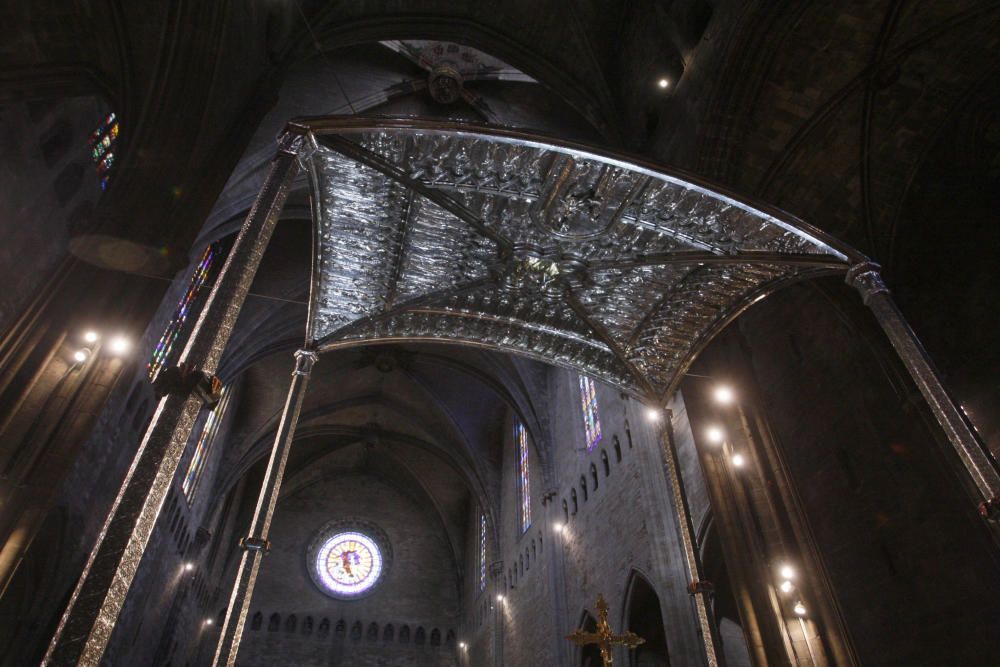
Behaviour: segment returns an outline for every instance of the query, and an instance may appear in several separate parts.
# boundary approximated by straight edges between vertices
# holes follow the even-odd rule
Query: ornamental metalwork
[[[520,354],[578,370],[643,398],[663,403],[696,353],[736,314],[783,284],[831,272],[843,273],[857,253],[787,215],[753,206],[694,181],[638,161],[584,147],[502,129],[427,121],[333,117],[290,123],[289,130],[306,136],[312,149],[301,159],[310,173],[316,237],[309,328],[309,339],[322,351],[352,345],[403,340],[450,341]]]

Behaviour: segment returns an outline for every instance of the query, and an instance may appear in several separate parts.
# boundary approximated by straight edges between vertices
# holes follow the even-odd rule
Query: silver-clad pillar
[[[708,667],[716,667],[721,664],[717,649],[716,629],[711,611],[712,586],[705,580],[697,550],[697,537],[691,518],[687,497],[683,487],[683,480],[673,434],[671,410],[667,409],[664,413],[663,426],[660,430],[661,447],[678,521],[681,540],[688,572],[691,579],[688,589],[693,599],[701,638]]]
[[[879,264],[867,262],[853,266],[848,272],[846,282],[860,291],[866,305],[871,309],[936,418],[980,493],[982,502],[980,510],[984,516],[995,519],[1000,508],[1000,473],[992,456],[981,443],[943,385],[926,352],[898,309],[881,277]]]
[[[203,406],[206,390],[213,386],[215,372],[272,233],[298,167],[297,156],[300,139],[288,133],[281,138],[280,147],[266,181],[239,234],[177,365],[168,376],[175,378],[161,398],[129,470],[101,530],[41,664],[98,666],[112,633],[196,419]]]
[[[276,435],[248,535],[241,541],[242,555],[212,665],[234,665],[261,560],[270,547],[267,539],[287,460],[312,367],[318,355],[311,350],[300,349],[295,353],[296,363],[283,412]]]

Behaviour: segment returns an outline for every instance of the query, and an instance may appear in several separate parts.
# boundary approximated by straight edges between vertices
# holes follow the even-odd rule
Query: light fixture
[[[725,438],[725,433],[720,427],[714,426],[706,430],[705,434],[708,441],[714,444],[721,444]]]
[[[460,642],[459,645],[460,648],[464,650],[466,647],[466,643],[464,642]]]
[[[669,87],[670,83],[668,79],[666,78],[661,78],[657,83],[658,87],[661,89],[666,89]]]
[[[77,363],[82,363],[86,362],[90,355],[90,350],[86,348],[82,348],[73,353],[73,360]]]
[[[801,601],[797,601],[793,609],[795,613],[799,616],[804,616],[807,612],[806,608]]]
[[[553,526],[554,529],[556,533],[559,533],[563,532],[564,528],[564,524],[556,522]]]
[[[794,590],[794,586],[792,582],[786,579],[780,586],[780,590],[784,593],[790,593]]]
[[[780,569],[780,575],[785,579],[795,579],[796,573],[793,567],[785,563]]]
[[[117,336],[111,340],[109,344],[109,348],[112,353],[118,355],[126,353],[130,347],[130,343],[128,339],[123,336]]]
[[[184,565],[184,570],[187,571],[192,571],[194,568],[194,564],[191,562],[186,562]]]
[[[208,618],[204,620],[205,625],[210,626],[213,624],[213,619],[209,618]]]
[[[661,411],[657,408],[653,407],[649,407],[646,411],[646,417],[648,421],[653,422],[659,421],[661,415]]]
[[[729,386],[722,385],[715,388],[713,395],[716,402],[722,404],[729,404],[733,402],[735,395],[733,391]]]
[[[83,340],[87,343],[93,344],[99,340],[99,335],[96,331],[92,330],[87,330],[83,335]]]
[[[496,598],[497,600],[497,602],[502,603],[504,602],[504,597],[502,594],[498,594]]]
[[[732,463],[735,467],[742,467],[745,463],[745,458],[740,454],[738,453],[733,455],[731,459]]]

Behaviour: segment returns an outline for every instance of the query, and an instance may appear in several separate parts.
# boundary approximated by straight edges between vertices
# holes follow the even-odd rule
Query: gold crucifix
[[[565,638],[582,647],[595,644],[599,647],[604,667],[610,667],[614,664],[611,649],[612,645],[625,645],[630,651],[646,641],[631,631],[618,635],[612,631],[608,621],[608,604],[600,593],[595,604],[598,615],[597,628],[596,632],[585,632],[581,630],[576,630]]]

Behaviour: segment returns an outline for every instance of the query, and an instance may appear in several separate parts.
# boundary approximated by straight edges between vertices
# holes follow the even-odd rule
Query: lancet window
[[[525,533],[531,524],[531,509],[528,436],[524,425],[519,422],[515,422],[514,429],[514,437],[516,445],[517,463],[517,475],[520,504],[521,531]]]
[[[89,138],[89,144],[91,152],[91,157],[95,164],[99,176],[101,189],[106,190],[110,180],[110,171],[116,159],[117,142],[119,133],[119,124],[116,114],[112,111],[91,134]]]
[[[481,513],[480,518],[479,545],[479,563],[480,567],[479,576],[479,587],[480,591],[485,591],[487,579],[487,566],[486,561],[487,555],[486,551],[487,531],[486,515]]]
[[[586,447],[589,451],[602,440],[602,428],[598,413],[598,409],[595,384],[591,378],[581,374],[579,378],[582,410],[585,434]]]
[[[199,302],[198,298],[213,272],[214,267],[218,264],[222,249],[220,243],[213,243],[205,249],[190,279],[188,288],[176,308],[172,317],[165,328],[147,364],[147,374],[151,382],[155,381],[161,370],[173,360],[172,354],[178,348],[177,344],[189,320],[193,320],[191,315]]]
[[[222,423],[229,400],[230,393],[228,387],[224,387],[219,401],[209,413],[202,428],[182,484],[182,489],[189,505],[192,503],[212,446]]]

